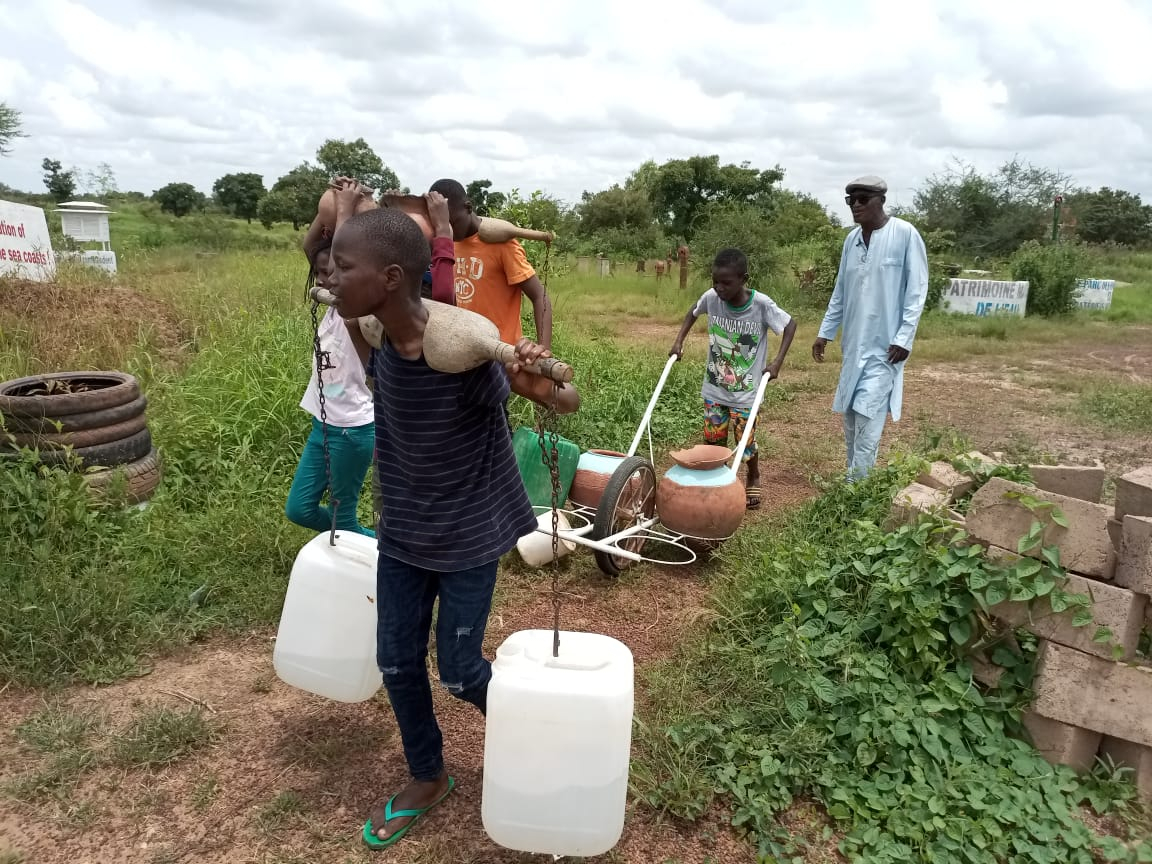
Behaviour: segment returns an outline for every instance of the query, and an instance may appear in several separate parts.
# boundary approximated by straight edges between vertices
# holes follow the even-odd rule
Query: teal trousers
[[[357,518],[357,507],[363,482],[374,457],[374,424],[345,428],[328,425],[328,438],[332,483],[329,489],[323,449],[323,430],[320,420],[313,418],[312,428],[302,453],[289,493],[285,509],[286,517],[294,523],[318,532],[331,530],[332,514],[330,507],[320,505],[325,493],[337,502],[336,529],[374,537],[376,532],[360,525]]]

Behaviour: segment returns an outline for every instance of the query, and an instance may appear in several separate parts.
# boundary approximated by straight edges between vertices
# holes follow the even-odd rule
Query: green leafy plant
[[[1084,253],[1075,244],[1043,245],[1034,239],[1023,244],[1014,255],[1011,263],[1012,279],[1029,282],[1026,314],[1049,317],[1071,313],[1075,308],[1077,291],[1076,280],[1082,276],[1086,261]]]
[[[1139,861],[1152,854],[1152,846],[1099,836],[1078,818],[1078,808],[1087,802],[1101,813],[1120,807],[1122,795],[1098,781],[1049,764],[1026,742],[1020,719],[1028,700],[1035,641],[1022,634],[1015,651],[987,611],[998,603],[1046,598],[1056,610],[1087,602],[1063,593],[1058,557],[993,563],[953,525],[931,517],[889,533],[880,530],[893,494],[916,468],[898,462],[853,486],[833,486],[781,528],[743,533],[721,555],[730,575],[719,588],[717,621],[679,667],[692,705],[663,733],[699,757],[695,777],[684,778],[678,790],[644,789],[656,806],[687,815],[706,805],[714,789],[732,801],[733,821],[756,837],[764,861],[790,860],[796,849],[774,818],[802,795],[821,802],[844,835],[839,848],[851,861],[1048,862]],[[972,671],[972,653],[985,652],[1006,669],[994,688],[977,686]],[[1021,541],[1030,552],[1041,539],[1043,528]],[[1035,510],[1046,518],[1063,518],[1038,502]]]

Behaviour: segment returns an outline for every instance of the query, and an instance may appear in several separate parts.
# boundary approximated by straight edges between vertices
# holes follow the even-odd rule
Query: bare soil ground
[[[44,864],[164,864],[194,860],[206,864],[288,864],[292,862],[525,862],[544,859],[501,850],[486,838],[480,820],[483,722],[473,709],[438,692],[437,709],[445,734],[447,761],[460,787],[407,839],[382,855],[362,851],[357,834],[372,803],[403,785],[405,769],[393,718],[382,693],[366,704],[331,704],[282,685],[271,672],[271,630],[239,640],[218,640],[157,662],[150,675],[103,688],[76,687],[57,694],[0,691],[0,784],[16,781],[43,767],[43,759],[19,743],[14,729],[53,701],[102,719],[109,743],[142,707],[159,704],[181,709],[199,706],[220,731],[215,743],[170,766],[157,769],[119,768],[98,764],[83,773],[75,788],[30,804],[0,794],[0,861]],[[1137,383],[1152,381],[1152,333],[1129,327],[1107,346],[1083,344],[1036,352],[1010,351],[957,362],[913,363],[907,374],[905,422],[887,427],[885,446],[952,428],[968,437],[980,450],[1103,462],[1114,474],[1152,458],[1146,436],[1124,433],[1079,418],[1068,410],[1076,392],[1062,385],[1063,376],[1089,374]],[[607,633],[628,643],[641,667],[667,657],[708,608],[710,561],[678,568],[643,566],[613,581],[598,574],[590,554],[582,550],[564,559],[562,626]],[[782,383],[791,399],[761,423],[765,500],[751,519],[766,520],[814,494],[811,477],[837,471],[842,460],[839,418],[829,410],[837,369],[833,362],[818,367],[800,356]],[[721,811],[691,826],[662,823],[650,812],[631,804],[624,836],[618,847],[599,861],[692,864],[753,862],[755,851],[729,828]],[[489,652],[514,630],[551,626],[548,576],[508,567],[488,632]],[[797,833],[812,835],[822,821],[818,809],[802,803],[781,820]],[[833,843],[817,839],[808,861],[840,861]]]

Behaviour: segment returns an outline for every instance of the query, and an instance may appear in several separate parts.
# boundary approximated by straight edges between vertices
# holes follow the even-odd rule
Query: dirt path
[[[15,848],[36,864],[163,864],[181,861],[277,864],[292,862],[519,862],[545,859],[501,850],[488,840],[479,821],[484,723],[473,709],[437,691],[436,704],[446,741],[446,759],[460,786],[411,838],[386,853],[370,856],[360,849],[357,834],[372,803],[404,784],[406,772],[390,709],[383,694],[358,706],[331,703],[281,684],[271,670],[272,630],[237,641],[217,641],[159,661],[149,675],[104,688],[75,688],[59,694],[58,701],[85,716],[103,718],[112,730],[149,704],[184,710],[198,702],[221,731],[217,744],[163,770],[95,768],[68,794],[33,807],[0,797],[0,852]],[[643,567],[614,580],[602,577],[587,552],[569,556],[563,575],[563,627],[607,633],[629,644],[639,666],[667,656],[708,598],[707,565],[672,568]],[[716,818],[685,828],[657,824],[649,812],[632,811],[620,846],[601,860],[617,862],[753,862],[755,855]],[[488,654],[514,630],[551,626],[551,607],[546,583],[540,575],[510,570],[502,580],[501,601],[491,619],[487,640]],[[41,695],[7,693],[0,697],[0,783],[28,776],[42,762],[15,742],[14,728],[55,699]],[[813,493],[795,474],[766,473],[766,499],[758,519],[765,519]]]
[[[0,796],[0,863],[54,864],[173,864],[186,861],[220,864],[389,861],[433,864],[545,860],[500,850],[488,840],[479,821],[483,723],[472,709],[438,692],[437,709],[445,731],[446,757],[460,787],[411,837],[389,852],[370,857],[360,849],[357,835],[371,803],[401,786],[406,775],[393,720],[383,695],[360,705],[332,704],[282,685],[271,672],[271,630],[236,641],[218,641],[163,659],[148,676],[104,688],[74,688],[57,695],[0,692],[0,783],[26,778],[44,762],[17,743],[13,730],[52,699],[106,723],[105,744],[115,743],[116,730],[146,706],[160,704],[183,710],[198,702],[220,730],[216,744],[164,769],[97,767],[85,772],[75,788],[31,805]],[[905,422],[887,427],[885,446],[950,426],[966,434],[981,450],[1041,450],[1081,460],[1101,459],[1114,471],[1148,460],[1146,437],[1085,424],[1068,415],[1071,394],[1058,386],[1069,358],[1055,349],[1043,354],[920,365],[908,369]],[[614,581],[599,574],[589,553],[581,551],[565,559],[563,626],[607,633],[629,644],[640,667],[668,656],[708,603],[709,563],[677,568],[642,567]],[[799,362],[783,382],[790,399],[762,419],[765,503],[754,519],[765,520],[815,493],[807,477],[840,470],[840,419],[829,410],[836,368]],[[649,811],[634,808],[629,812],[624,839],[603,861],[736,864],[755,861],[754,851],[729,831],[720,813],[691,826],[660,825]],[[488,633],[488,653],[514,630],[551,626],[546,576],[511,569],[505,574]],[[1134,333],[1110,346],[1079,351],[1079,367],[1142,384],[1152,378],[1152,354]],[[3,857],[15,849],[25,857]]]

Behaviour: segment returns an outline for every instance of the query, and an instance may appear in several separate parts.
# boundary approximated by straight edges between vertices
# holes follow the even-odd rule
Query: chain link
[[[313,328],[313,346],[318,388],[318,397],[322,430],[322,444],[331,518],[329,545],[335,545],[336,522],[339,499],[335,497],[333,488],[324,390],[322,372],[334,368],[330,361],[330,353],[322,350],[319,333],[319,302],[314,300],[311,307],[311,316]]]
[[[559,516],[561,484],[559,472],[558,435],[556,428],[556,405],[560,385],[553,380],[549,402],[543,410],[537,408],[537,438],[543,462],[549,470],[551,486],[552,581],[553,635],[553,657],[559,656],[560,626],[561,594],[559,586],[560,567],[559,556]],[[547,293],[548,275],[550,259],[550,245],[546,245],[542,284],[545,294],[545,302],[549,302]]]

